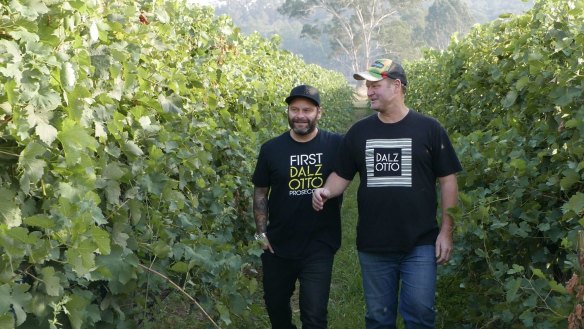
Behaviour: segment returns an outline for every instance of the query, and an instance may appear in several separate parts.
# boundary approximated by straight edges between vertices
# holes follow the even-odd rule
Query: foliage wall
[[[248,238],[253,235],[250,176],[260,142],[287,129],[283,98],[295,84],[308,83],[320,88],[328,111],[340,114],[322,123],[333,130],[346,128],[351,93],[342,75],[305,63],[293,54],[279,50],[278,40],[266,40],[256,35],[243,37],[227,17],[216,17],[210,8],[189,8],[183,1],[154,1],[2,0],[0,14],[0,327],[44,328],[116,328],[147,327],[151,315],[171,288],[170,279],[195,298],[222,327],[246,327],[246,321],[252,323],[262,305],[253,305],[258,286],[256,264],[259,248]],[[153,269],[166,277],[155,275]]]
[[[457,213],[456,258],[453,265],[442,268],[440,294],[438,298],[442,324],[446,328],[551,328],[582,327],[582,282],[577,252],[577,231],[584,227],[584,93],[584,0],[549,0],[537,2],[527,14],[476,27],[461,41],[454,40],[444,52],[427,52],[424,59],[407,67],[411,87],[407,101],[413,107],[437,117],[449,131],[465,169],[460,176],[461,206]]]

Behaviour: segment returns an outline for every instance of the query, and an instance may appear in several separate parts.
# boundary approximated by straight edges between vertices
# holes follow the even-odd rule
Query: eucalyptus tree
[[[375,57],[388,55],[383,45],[389,37],[386,32],[389,25],[400,21],[400,13],[406,8],[417,5],[423,1],[419,0],[306,0],[286,0],[279,10],[282,14],[304,21],[302,35],[316,42],[322,42],[323,39],[330,43],[330,49],[329,58],[339,63],[339,70],[354,72],[362,69],[370,64]]]
[[[462,35],[466,34],[475,21],[473,16],[470,11],[466,0],[435,0],[428,10],[424,34],[424,38],[429,46],[439,49],[445,49],[450,42],[451,36],[455,33]]]

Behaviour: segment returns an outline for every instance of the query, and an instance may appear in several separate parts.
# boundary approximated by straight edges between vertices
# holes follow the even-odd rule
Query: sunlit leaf
[[[164,96],[163,94],[159,95],[158,100],[160,104],[165,112],[175,113],[179,114],[183,112],[182,107],[182,101],[180,97],[176,95],[172,95],[168,97]]]
[[[76,81],[76,74],[72,64],[69,62],[64,62],[61,66],[61,82],[65,88],[65,89],[69,90],[75,85]]]
[[[144,152],[138,147],[134,141],[126,141],[124,144],[124,149],[130,154],[136,156],[140,156],[144,154]]]
[[[89,30],[89,34],[92,42],[94,42],[98,41],[99,37],[99,32],[97,24],[95,21],[93,21],[90,26]]]
[[[57,137],[58,132],[56,128],[49,124],[44,122],[40,122],[36,125],[35,130],[35,132],[39,137],[42,141],[49,145],[54,141]]]
[[[12,0],[10,3],[10,7],[11,7],[22,15],[30,20],[37,20],[38,16],[46,13],[50,10],[47,7],[42,0]]]
[[[40,39],[38,35],[30,32],[23,27],[19,27],[9,33],[14,39],[23,41],[24,42],[38,42]]]
[[[15,193],[7,188],[0,187],[0,200],[3,200],[0,203],[0,222],[6,224],[8,228],[20,226],[22,222],[21,211],[15,200]]]

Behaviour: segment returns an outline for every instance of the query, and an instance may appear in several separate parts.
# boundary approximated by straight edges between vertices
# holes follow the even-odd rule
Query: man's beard
[[[308,120],[308,122],[298,122],[305,124],[305,127],[301,128],[299,128],[295,126],[295,122],[293,120],[289,119],[289,124],[291,128],[294,132],[295,133],[299,135],[307,135],[311,133],[315,130],[316,126],[316,120]]]

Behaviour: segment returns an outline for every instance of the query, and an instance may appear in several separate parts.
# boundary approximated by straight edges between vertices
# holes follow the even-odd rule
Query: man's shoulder
[[[321,137],[322,138],[335,140],[339,140],[342,139],[343,135],[339,133],[326,130],[322,129],[319,128],[319,133]]]
[[[262,144],[262,147],[273,147],[285,142],[291,139],[289,132],[290,131],[287,131],[277,136],[271,138],[266,141]]]
[[[439,124],[439,121],[434,117],[429,114],[420,112],[412,109],[410,109],[410,113],[411,112],[413,118],[422,122],[425,122],[435,124]]]
[[[358,120],[354,123],[351,126],[348,130],[346,135],[352,135],[356,133],[364,131],[368,131],[375,127],[375,123],[378,119],[377,120],[377,115],[375,112],[374,114],[368,115]]]

